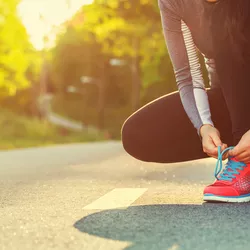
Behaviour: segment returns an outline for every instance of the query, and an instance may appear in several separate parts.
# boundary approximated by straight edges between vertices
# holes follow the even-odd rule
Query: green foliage
[[[65,33],[61,33],[57,40],[57,45],[52,52],[52,69],[53,81],[58,89],[65,91],[68,85],[76,85],[80,83],[80,77],[84,75],[100,78],[102,64],[109,58],[119,58],[124,59],[128,62],[126,67],[121,67],[128,75],[127,79],[131,81],[132,61],[133,58],[140,58],[140,71],[144,88],[160,81],[165,81],[167,86],[171,88],[172,83],[167,81],[169,77],[160,72],[163,60],[166,58],[167,52],[163,35],[157,1],[137,0],[130,1],[116,0],[111,1],[97,0],[93,4],[84,6],[68,24],[65,28]],[[127,72],[127,65],[130,67],[130,72]],[[168,57],[167,67],[169,67],[169,57]],[[74,21],[76,20],[84,20],[84,22]],[[126,84],[125,87],[131,87]],[[166,72],[165,68],[162,72]],[[172,70],[172,65],[169,69]]]
[[[86,104],[86,100],[82,99],[81,96],[74,94],[69,94],[65,95],[58,95],[53,98],[52,107],[53,110],[61,115],[76,121],[81,121],[84,125],[95,126],[96,128],[98,121],[98,113],[95,104],[89,105]],[[110,106],[105,108],[104,113],[104,121],[105,129],[113,139],[120,139],[120,132],[122,125],[125,120],[131,113],[130,107],[127,105],[118,106],[114,107]]]
[[[81,85],[80,76],[90,76],[102,80],[102,66],[112,58],[124,59],[127,64],[117,67],[109,66],[106,70],[104,117],[105,128],[115,137],[119,138],[122,124],[131,113],[131,101],[136,83],[140,81],[140,106],[145,104],[163,95],[177,90],[176,82],[172,64],[168,54],[163,35],[157,0],[95,0],[94,4],[85,6],[78,12],[65,29],[65,33],[58,37],[57,45],[52,52],[53,78],[58,90],[62,90],[62,94],[56,96],[53,105],[54,110],[66,116],[90,125],[98,126],[98,84]],[[66,93],[66,89],[70,85],[76,86],[79,92],[75,94]],[[207,83],[207,75],[202,61],[203,72]]]
[[[80,82],[80,76],[91,76],[103,83],[102,66],[112,58],[118,58],[126,61],[125,65],[117,67],[109,66],[105,71],[105,128],[112,132],[116,136],[120,136],[120,128],[126,117],[131,114],[131,101],[133,85],[135,81],[134,73],[135,59],[139,62],[137,70],[142,86],[141,104],[175,90],[176,86],[172,66],[167,51],[163,35],[157,0],[152,1],[144,0],[133,0],[128,1],[118,0],[113,0],[107,1],[101,0],[97,0],[91,5],[84,6],[76,15],[65,27],[65,32],[58,36],[56,47],[52,50],[51,71],[53,82],[56,87],[62,94],[55,104],[55,111],[77,120],[80,120],[87,124],[97,125],[98,115],[98,86],[94,84],[90,85],[82,85]],[[69,85],[77,87],[79,93],[71,95],[66,93]]]
[[[16,91],[26,87],[30,84],[26,76],[27,70],[30,66],[37,70],[37,68],[35,65],[35,54],[32,47],[28,41],[28,36],[25,29],[20,20],[17,14],[17,6],[19,1],[15,0],[11,0],[5,1],[1,0],[0,3],[0,93],[1,91],[0,97],[8,95],[15,95]],[[31,66],[31,62],[33,62],[33,66]]]
[[[102,0],[97,0],[91,5],[85,6],[83,9],[85,20],[81,30],[91,32],[94,34],[96,41],[102,45],[103,52],[110,55],[111,54],[116,57],[139,57],[143,81],[143,85],[146,86],[160,80],[158,70],[161,59],[166,53],[166,48],[162,32],[162,28],[158,8],[157,1],[140,0],[142,1],[134,0],[133,1],[117,0],[108,1]]]
[[[31,119],[24,116],[18,116],[11,112],[0,109],[0,129],[5,133],[1,133],[0,140],[0,149],[7,149],[28,147],[37,146],[66,143],[77,142],[88,142],[95,141],[104,140],[105,138],[104,134],[100,132],[96,133],[84,131],[82,132],[73,132],[65,129],[59,128],[50,124],[46,121],[42,121],[38,119]]]
[[[100,45],[93,41],[89,41],[83,34],[81,34],[71,27],[69,27],[63,35],[58,38],[57,46],[51,51],[52,55],[51,69],[52,79],[55,85],[58,90],[65,91],[69,85],[79,85],[81,76],[87,76],[97,77],[100,75],[99,70],[99,65],[102,61],[103,56],[100,49]]]
[[[55,111],[91,126],[97,126],[102,107],[105,127],[114,138],[119,138],[122,124],[132,111],[131,106],[141,106],[160,96],[176,90],[176,84],[172,66],[167,51],[163,35],[157,0],[95,0],[93,4],[85,6],[69,21],[61,28],[61,32],[58,36],[56,45],[53,49],[39,52],[34,50],[28,40],[28,36],[17,14],[17,6],[20,0],[10,0],[6,1],[0,0],[0,96],[1,106],[20,114],[34,116],[38,115],[37,101],[40,91],[39,73],[41,68],[42,59],[45,58],[48,72],[46,84],[48,89],[56,91],[53,106]],[[27,145],[34,145],[75,140],[70,132],[70,137],[60,136],[60,130],[46,123],[42,123],[38,120],[28,120],[24,118],[20,119],[14,116],[10,119],[11,114],[6,114],[0,123],[7,136],[0,138],[0,142],[5,146],[8,140],[10,144],[16,139],[21,142],[9,147],[22,146],[27,137]],[[126,64],[116,67],[108,63],[114,58],[123,59]],[[95,80],[91,83],[83,85],[80,80],[82,76],[90,76]],[[69,85],[77,88],[78,93],[71,94],[67,93]],[[84,141],[89,136],[85,133],[82,138],[77,133],[76,137]],[[203,62],[202,65],[207,84],[207,77]],[[101,88],[103,94],[101,99],[99,94]]]

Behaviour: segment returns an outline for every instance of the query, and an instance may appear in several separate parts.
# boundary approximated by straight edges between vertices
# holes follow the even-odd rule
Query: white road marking
[[[126,208],[128,207],[142,195],[147,191],[147,188],[116,188],[118,189],[114,189],[110,192],[101,197],[92,203],[84,207],[85,210],[102,210],[111,209]]]

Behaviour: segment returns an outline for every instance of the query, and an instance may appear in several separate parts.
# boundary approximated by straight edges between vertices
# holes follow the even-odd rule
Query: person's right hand
[[[200,130],[200,134],[202,138],[202,140],[203,152],[205,153],[209,156],[217,159],[218,157],[218,146],[221,146],[221,151],[222,151],[227,148],[227,145],[223,143],[222,142],[220,138],[220,134],[218,130],[214,127],[211,125],[206,124],[202,126]],[[223,161],[224,160],[227,158],[227,154],[226,153],[223,157]]]

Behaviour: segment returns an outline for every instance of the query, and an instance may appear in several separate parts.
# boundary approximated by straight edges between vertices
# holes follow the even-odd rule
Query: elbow
[[[190,70],[190,67],[189,66],[185,66],[185,67],[180,68],[177,70],[175,70],[175,75],[178,89],[180,90],[183,87],[187,85],[193,84],[192,83],[192,78]]]
[[[193,86],[193,88],[198,88],[205,89],[205,86],[203,76],[198,72],[200,71],[194,71],[199,73],[192,73],[194,70],[187,66],[177,71],[175,71],[176,80],[178,89],[179,90],[187,86]]]

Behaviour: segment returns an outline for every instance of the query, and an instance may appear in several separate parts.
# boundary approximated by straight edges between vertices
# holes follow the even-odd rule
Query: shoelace
[[[228,151],[234,148],[235,147],[229,147],[225,149],[225,150],[221,152],[221,148],[219,145],[218,150],[218,158],[215,170],[215,177],[217,180],[232,181],[232,179],[236,178],[235,174],[236,175],[239,175],[239,171],[244,169],[247,165],[245,163],[241,162],[236,162],[231,160],[229,156],[228,161],[224,169],[222,174],[218,177],[218,176],[222,170],[223,166],[222,163],[223,159],[223,155]]]

